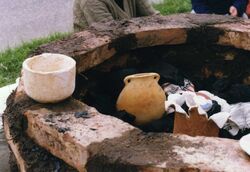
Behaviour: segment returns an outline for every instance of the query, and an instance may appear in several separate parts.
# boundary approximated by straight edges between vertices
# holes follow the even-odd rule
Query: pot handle
[[[154,80],[156,80],[158,82],[160,79],[160,75],[156,73],[154,75]]]
[[[125,86],[126,85],[128,84],[132,81],[130,80],[134,77],[128,76],[124,79]]]
[[[125,77],[124,81],[125,85],[129,84],[132,80],[133,79],[147,77],[151,77],[155,80],[157,81],[155,82],[158,82],[160,78],[160,75],[156,73],[143,73],[139,74],[130,75],[126,77]]]

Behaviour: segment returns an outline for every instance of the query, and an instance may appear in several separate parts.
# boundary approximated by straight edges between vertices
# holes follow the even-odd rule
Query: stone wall
[[[115,171],[152,172],[177,171],[248,171],[250,167],[250,159],[240,148],[238,141],[211,137],[192,137],[184,135],[176,135],[165,133],[146,133],[112,116],[102,114],[94,108],[72,98],[55,105],[38,104],[27,97],[23,89],[24,85],[20,84],[16,92],[11,95],[8,100],[8,105],[4,115],[4,128],[8,143],[14,153],[21,171],[34,171],[34,167],[38,171],[47,171],[58,168],[58,164],[67,171],[72,171],[76,169],[81,172],[89,171],[93,172],[104,171],[110,172]],[[182,14],[184,15],[160,16],[137,18],[132,20],[114,21],[105,24],[99,23],[82,32],[76,33],[65,39],[41,46],[33,55],[46,52],[67,54],[77,60],[77,69],[78,73],[84,72],[108,60],[118,53],[122,53],[144,47],[151,47],[159,45],[179,45],[188,44],[205,46],[209,44],[230,46],[250,51],[250,28],[249,21],[237,18],[212,15],[202,15]]]

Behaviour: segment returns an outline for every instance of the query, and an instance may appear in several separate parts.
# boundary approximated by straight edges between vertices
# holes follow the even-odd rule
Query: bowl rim
[[[45,53],[41,54],[28,58],[25,60],[24,61],[22,65],[23,70],[26,70],[32,73],[44,75],[51,74],[57,74],[61,73],[66,72],[76,67],[76,61],[71,57],[67,56],[63,54],[51,53]],[[32,61],[33,59],[41,57],[42,56],[46,57],[50,56],[54,56],[66,59],[70,62],[66,68],[53,71],[46,72],[42,71],[39,71],[31,69],[28,65],[29,61]],[[49,57],[52,58],[54,57]]]
[[[248,134],[244,136],[239,140],[241,141],[239,141],[241,149],[245,152],[250,156],[250,148],[246,148],[249,146],[250,146],[250,142],[249,145],[246,145],[246,142],[249,138],[250,140],[250,134]]]

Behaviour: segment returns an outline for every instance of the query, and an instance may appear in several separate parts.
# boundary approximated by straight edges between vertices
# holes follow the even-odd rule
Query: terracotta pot
[[[129,113],[136,117],[135,123],[138,125],[146,124],[153,120],[160,119],[165,111],[164,103],[166,99],[165,93],[158,83],[160,76],[156,73],[143,73],[127,76],[124,80],[125,86],[119,96],[117,102],[117,110],[124,110]]]
[[[52,54],[46,53],[26,59],[23,63],[23,75],[24,89],[27,95],[33,99],[39,102],[44,103],[56,103],[65,99],[71,96],[75,88],[76,63],[75,60],[70,57],[64,55],[58,54]]]

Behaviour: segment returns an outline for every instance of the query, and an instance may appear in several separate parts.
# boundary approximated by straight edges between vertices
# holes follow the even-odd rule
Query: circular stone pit
[[[18,89],[8,98],[8,105],[3,117],[5,134],[20,171],[87,171],[93,172],[98,171],[150,171],[155,172],[172,170],[177,171],[248,171],[250,167],[250,158],[240,148],[238,141],[211,137],[192,137],[184,135],[176,135],[164,133],[146,133],[118,119],[108,115],[103,115],[94,108],[72,98],[56,105],[40,104],[36,103],[26,96],[20,83]],[[78,73],[84,76],[84,72],[93,68],[118,54],[122,54],[140,48],[171,45],[212,45],[229,46],[250,51],[250,22],[242,19],[215,15],[201,15],[184,14],[180,15],[147,17],[108,23],[98,23],[83,32],[76,33],[65,39],[41,46],[30,56],[44,53],[61,53],[72,57],[76,60]]]

